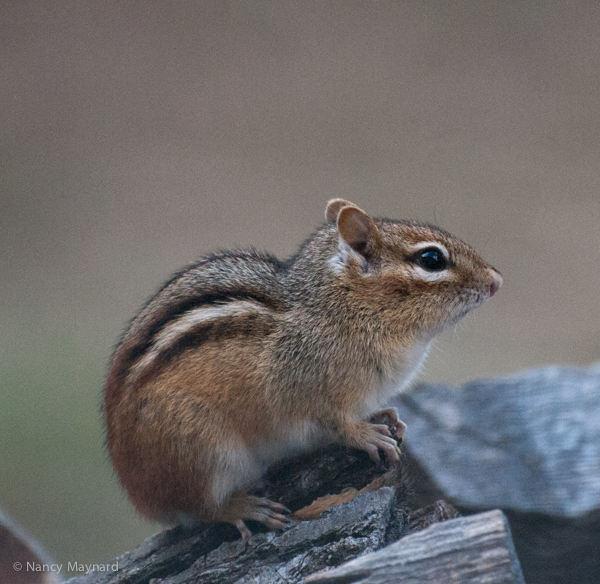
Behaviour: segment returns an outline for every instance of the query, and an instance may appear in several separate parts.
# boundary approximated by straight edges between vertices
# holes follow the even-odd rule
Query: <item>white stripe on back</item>
[[[217,305],[203,306],[186,312],[176,320],[167,324],[157,335],[154,342],[148,352],[132,366],[130,380],[132,381],[154,362],[161,353],[173,346],[181,339],[198,327],[216,323],[219,319],[243,316],[250,314],[272,314],[271,310],[263,305],[252,301],[239,300]]]

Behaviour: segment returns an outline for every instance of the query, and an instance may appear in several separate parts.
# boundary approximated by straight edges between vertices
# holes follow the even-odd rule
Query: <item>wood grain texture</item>
[[[526,581],[531,584],[597,584],[600,580],[600,556],[597,552],[600,535],[600,372],[600,363],[587,367],[554,366],[516,373],[505,377],[474,381],[457,388],[441,385],[420,385],[400,396],[393,403],[408,428],[404,445],[415,493],[412,503],[416,507],[424,507],[439,499],[450,501],[465,515],[495,509],[503,509],[507,517]]]
[[[499,509],[469,517],[464,517],[435,524],[426,529],[407,536],[395,543],[378,551],[356,559],[340,567],[314,575],[306,579],[307,584],[347,584],[351,583],[370,584],[402,583],[406,584],[430,582],[438,584],[476,583],[495,584],[525,584],[513,546],[509,528],[503,513]]]

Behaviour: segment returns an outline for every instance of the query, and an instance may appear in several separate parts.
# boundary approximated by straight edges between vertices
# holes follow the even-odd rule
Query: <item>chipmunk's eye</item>
[[[448,261],[443,253],[439,248],[431,247],[419,251],[415,258],[416,264],[428,271],[435,272],[445,270],[448,266]]]

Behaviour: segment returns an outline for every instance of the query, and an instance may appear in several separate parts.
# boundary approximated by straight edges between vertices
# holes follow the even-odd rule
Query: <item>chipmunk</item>
[[[226,251],[205,257],[169,279],[134,318],[115,349],[106,384],[104,406],[107,428],[107,446],[118,478],[138,511],[148,518],[167,523],[194,521],[215,521],[235,523],[245,540],[251,534],[243,520],[256,520],[275,530],[287,523],[285,506],[247,493],[248,486],[258,480],[269,465],[288,456],[334,440],[367,452],[376,461],[381,449],[389,460],[397,460],[404,426],[393,409],[380,409],[391,396],[405,389],[421,367],[434,336],[495,294],[502,282],[501,275],[463,242],[438,227],[416,222],[374,219],[351,202],[335,198],[326,205],[326,222],[287,262],[257,251]]]

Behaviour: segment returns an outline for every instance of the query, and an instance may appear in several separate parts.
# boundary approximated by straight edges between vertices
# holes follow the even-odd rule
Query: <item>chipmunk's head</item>
[[[328,223],[337,225],[338,247],[328,264],[343,288],[364,297],[380,312],[382,319],[389,320],[400,317],[416,335],[436,334],[447,325],[454,323],[495,294],[503,282],[500,273],[485,261],[469,246],[447,232],[434,226],[412,222],[383,219],[374,220],[353,204],[340,198],[328,202],[325,216]]]

